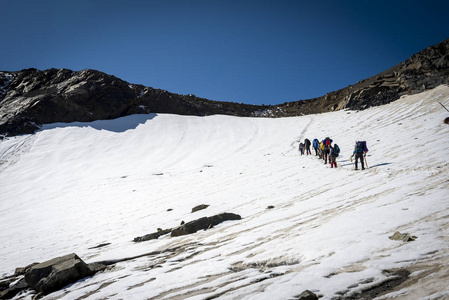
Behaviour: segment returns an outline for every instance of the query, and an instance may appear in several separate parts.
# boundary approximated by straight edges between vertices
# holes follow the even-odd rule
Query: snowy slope
[[[290,299],[308,289],[328,299],[351,294],[379,283],[387,278],[385,270],[404,268],[411,272],[410,279],[383,299],[449,299],[449,200],[448,159],[449,127],[442,123],[447,114],[437,101],[449,106],[449,87],[441,86],[428,92],[402,98],[393,103],[359,112],[347,111],[280,119],[244,118],[221,116],[134,115],[115,120],[88,123],[50,124],[34,135],[17,136],[0,142],[0,275],[12,274],[15,268],[74,252],[87,262],[126,258],[154,252],[149,255],[117,264],[111,268],[45,297],[44,299],[265,299]],[[223,212],[239,213],[243,220],[226,222],[209,230],[182,237],[164,236],[156,240],[134,244],[133,238],[206,216],[211,216]],[[298,141],[329,136],[342,148],[338,169],[331,169],[314,156],[299,156]],[[354,171],[350,160],[355,140],[366,139],[370,151],[367,160],[370,168],[365,171]],[[396,230],[418,236],[416,241],[406,243],[388,239]],[[202,203],[211,205],[206,209],[191,214],[191,208]],[[88,249],[102,243],[112,243],[104,248]],[[31,299],[31,293],[16,298]]]

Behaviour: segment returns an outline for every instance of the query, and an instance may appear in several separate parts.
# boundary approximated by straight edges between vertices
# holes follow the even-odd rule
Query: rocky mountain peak
[[[33,68],[15,72],[0,72],[0,134],[14,135],[35,132],[41,124],[58,122],[91,121],[102,119],[111,119],[137,113],[166,113],[202,116],[216,114],[259,117],[276,117],[295,116],[344,109],[361,110],[373,106],[382,105],[398,99],[403,95],[419,93],[442,84],[449,84],[449,39],[441,43],[427,48],[394,67],[374,76],[347,87],[314,99],[295,101],[272,106],[263,106],[214,101],[190,95],[181,95],[141,85],[131,84],[116,77],[99,71],[88,69],[80,71],[74,71],[66,69],[50,69],[42,71]]]

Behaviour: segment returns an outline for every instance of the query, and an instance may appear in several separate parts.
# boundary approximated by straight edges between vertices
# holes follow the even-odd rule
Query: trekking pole
[[[441,107],[442,105],[444,109],[449,112],[449,111],[441,102],[437,102],[440,103]]]

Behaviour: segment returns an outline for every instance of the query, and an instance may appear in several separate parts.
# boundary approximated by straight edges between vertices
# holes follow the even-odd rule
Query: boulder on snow
[[[448,117],[444,119],[444,123],[447,124],[449,124],[449,117]]]
[[[295,297],[296,299],[301,300],[317,300],[320,298],[317,295],[312,292],[308,290],[306,290],[299,295]]]
[[[151,233],[141,237],[137,237],[132,241],[136,242],[140,242],[154,239],[158,239],[161,236],[170,233],[172,229],[167,229],[163,230],[159,228],[158,227],[158,231],[154,233]]]
[[[85,262],[80,259],[76,254],[73,253],[65,256],[58,257],[42,263],[33,266],[26,272],[25,277],[26,282],[28,285],[39,293],[46,294],[53,292],[62,288],[67,285],[75,282],[81,279],[94,274],[94,273]]]
[[[230,213],[224,213],[209,217],[204,217],[184,224],[178,227],[174,228],[171,232],[172,237],[180,236],[189,234],[194,233],[202,229],[206,230],[225,221],[232,220],[240,220],[241,216],[236,214]]]
[[[205,208],[209,207],[209,205],[203,204],[199,205],[198,205],[192,208],[192,213],[193,213],[200,210],[207,209]]]
[[[397,231],[393,235],[389,237],[391,240],[395,240],[407,242],[416,240],[418,238],[415,236],[413,236],[407,233],[401,233]]]

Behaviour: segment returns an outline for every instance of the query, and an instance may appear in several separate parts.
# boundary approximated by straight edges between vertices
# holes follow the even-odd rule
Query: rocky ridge
[[[427,48],[411,57],[407,60],[381,73],[352,85],[317,98],[284,103],[277,105],[261,106],[230,102],[220,102],[197,97],[193,95],[182,95],[141,85],[131,84],[114,76],[95,70],[72,71],[65,69],[50,69],[42,71],[35,69],[30,69],[14,72],[0,72],[0,135],[15,135],[35,132],[42,124],[60,122],[86,122],[105,119],[112,119],[132,114],[143,113],[165,113],[202,116],[218,114],[252,117],[282,117],[312,114],[344,109],[359,110],[388,103],[398,99],[403,95],[419,93],[442,84],[449,84],[449,39],[441,43]]]

